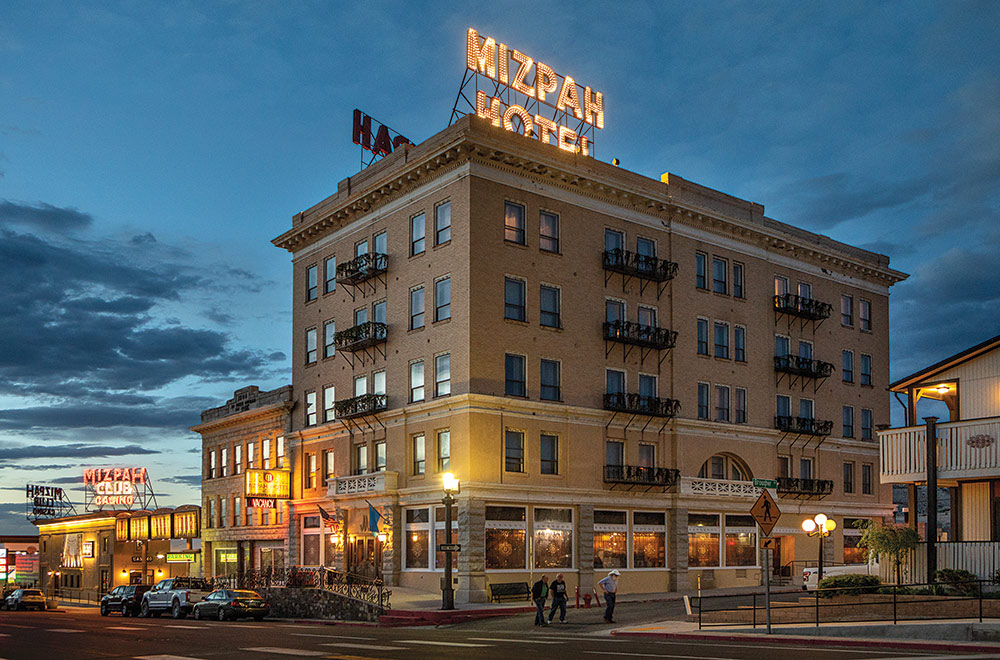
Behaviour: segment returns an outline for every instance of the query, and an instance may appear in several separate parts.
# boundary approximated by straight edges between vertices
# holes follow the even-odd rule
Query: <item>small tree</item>
[[[900,584],[900,570],[904,553],[916,548],[920,540],[918,532],[910,526],[873,520],[857,520],[854,525],[863,531],[858,546],[866,549],[868,561],[876,560],[883,555],[890,557],[894,563],[897,584]]]

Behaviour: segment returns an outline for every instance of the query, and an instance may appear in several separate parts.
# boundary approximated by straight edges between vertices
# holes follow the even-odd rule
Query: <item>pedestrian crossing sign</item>
[[[763,536],[770,536],[771,532],[776,524],[780,515],[780,511],[775,500],[766,488],[762,493],[749,511],[760,527]]]

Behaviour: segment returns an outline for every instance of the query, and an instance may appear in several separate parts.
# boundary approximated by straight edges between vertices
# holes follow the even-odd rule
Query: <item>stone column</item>
[[[475,498],[464,498],[460,497],[456,503],[458,526],[458,541],[463,549],[458,553],[457,580],[455,596],[456,603],[487,602],[485,567],[485,504],[483,500]]]
[[[383,581],[388,586],[398,585],[400,576],[402,543],[404,539],[402,511],[396,502],[388,505],[380,506],[379,510],[383,517],[384,524],[382,530],[386,536],[386,541],[383,545],[382,564]],[[430,541],[433,542],[433,535]]]
[[[286,532],[287,547],[286,556],[286,568],[300,565],[299,550],[299,536],[294,503],[290,499],[286,505],[285,516],[286,516],[284,525]]]
[[[594,506],[590,504],[581,504],[578,508],[579,514],[577,551],[579,574],[579,592],[581,597],[585,594],[592,593],[594,584]],[[573,595],[569,594],[572,600]]]
[[[688,509],[667,509],[667,565],[670,570],[668,578],[668,587],[671,592],[680,592],[690,590],[691,582],[688,567],[689,550],[688,533]]]

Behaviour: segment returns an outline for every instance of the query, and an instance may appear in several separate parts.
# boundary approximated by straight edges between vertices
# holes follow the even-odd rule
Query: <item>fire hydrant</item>
[[[585,604],[584,607],[586,608],[590,608],[591,604],[592,596],[590,593],[587,593],[583,596]]]

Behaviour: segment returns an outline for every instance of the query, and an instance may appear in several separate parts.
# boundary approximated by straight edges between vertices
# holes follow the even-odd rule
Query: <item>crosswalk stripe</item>
[[[334,646],[338,648],[344,648],[378,651],[409,650],[405,647],[370,644],[366,644],[345,642],[337,642],[335,643],[329,643],[319,644],[322,646]]]
[[[450,642],[427,640],[398,640],[399,643],[425,645],[476,648],[480,648],[489,647],[489,644],[476,644],[456,642]]]
[[[288,633],[292,636],[297,636],[321,638],[343,639],[354,640],[373,640],[376,638],[357,636],[335,635],[311,633]]]
[[[470,637],[466,639],[473,641],[503,642],[518,643],[541,644],[560,644],[565,643],[561,640],[524,639],[487,638],[477,637]]]
[[[248,647],[239,649],[245,651],[250,651],[273,654],[306,657],[326,656],[329,653],[322,651],[313,651],[301,649],[284,648],[276,647]]]

